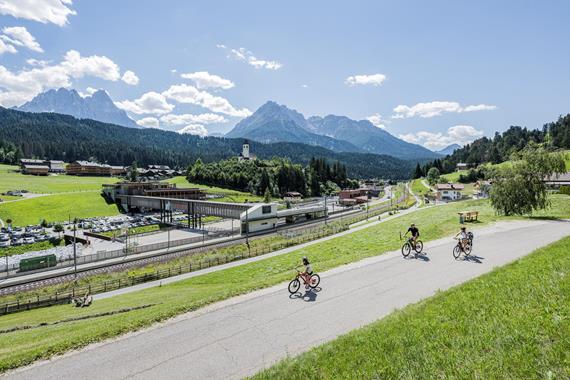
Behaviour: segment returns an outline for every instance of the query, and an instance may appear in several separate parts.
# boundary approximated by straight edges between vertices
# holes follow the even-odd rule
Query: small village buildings
[[[474,191],[474,198],[479,199],[484,199],[489,198],[492,185],[492,182],[487,180],[480,180],[475,183],[473,187]]]
[[[20,159],[20,166],[22,174],[41,175],[47,175],[50,173],[65,173],[64,161],[54,160],[28,159]]]
[[[302,194],[298,192],[290,191],[291,192],[286,192],[283,197],[284,200],[292,203],[299,202],[302,200]]]
[[[458,200],[462,198],[462,193],[464,189],[464,184],[445,183],[443,184],[436,184],[436,200],[443,201],[453,201]]]
[[[349,206],[368,202],[368,190],[363,188],[359,189],[353,189],[341,190],[339,193],[339,204]]]
[[[469,168],[469,164],[465,163],[461,163],[461,162],[456,164],[456,171],[467,170]]]
[[[22,172],[23,174],[34,175],[46,175],[46,177],[49,173],[49,166],[45,165],[23,165]]]

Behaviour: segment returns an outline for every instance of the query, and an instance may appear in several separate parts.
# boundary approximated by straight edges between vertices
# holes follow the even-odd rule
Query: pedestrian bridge
[[[160,211],[162,222],[172,222],[172,212],[177,211],[185,213],[189,216],[188,223],[190,227],[196,228],[201,221],[201,216],[211,216],[234,219],[240,219],[241,214],[256,205],[249,203],[239,203],[217,202],[198,200],[182,199],[162,197],[127,195],[117,195],[117,199],[125,210],[129,211],[135,209],[142,211]]]

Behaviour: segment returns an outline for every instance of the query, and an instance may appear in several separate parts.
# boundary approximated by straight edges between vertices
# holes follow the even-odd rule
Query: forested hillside
[[[20,157],[31,157],[62,160],[69,162],[76,160],[91,160],[118,165],[129,165],[135,161],[140,165],[160,163],[174,167],[185,168],[199,158],[204,162],[211,162],[237,156],[241,151],[242,139],[232,139],[213,137],[203,137],[154,129],[133,129],[86,119],[78,119],[65,115],[50,113],[30,113],[7,109],[0,107],[0,161],[15,164]],[[384,155],[353,153],[336,153],[324,148],[297,143],[282,143],[264,144],[251,142],[251,152],[263,160],[278,157],[289,159],[294,163],[307,165],[313,157],[324,158],[331,161],[338,161],[345,165],[348,175],[353,178],[378,177],[393,179],[407,178],[413,167],[412,163]]]
[[[273,196],[281,196],[288,191],[295,191],[305,195],[317,196],[330,193],[341,188],[358,187],[358,181],[352,181],[347,178],[347,172],[345,166],[336,161],[331,164],[324,159],[312,159],[307,167],[297,164],[293,164],[288,160],[276,158],[269,160],[250,160],[240,161],[236,158],[205,164],[199,159],[188,169],[187,178],[189,182],[216,186],[249,192],[262,195],[267,191]]]
[[[491,163],[496,164],[509,160],[512,154],[521,150],[531,143],[543,144],[547,150],[570,149],[570,114],[560,117],[557,121],[545,124],[542,129],[536,129],[532,130],[518,126],[512,126],[503,133],[496,132],[493,138],[484,137],[474,141],[474,142],[454,151],[454,153],[441,159],[437,159],[423,166],[420,172],[416,169],[414,176],[423,172],[424,176],[431,167],[437,167],[441,173],[448,173],[454,171],[457,163],[462,162],[475,166],[484,163]]]

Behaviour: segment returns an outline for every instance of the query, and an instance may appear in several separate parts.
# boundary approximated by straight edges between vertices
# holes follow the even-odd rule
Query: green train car
[[[57,262],[57,257],[53,254],[48,255],[30,258],[22,259],[19,264],[19,271],[21,272],[28,271],[45,268],[56,266]]]

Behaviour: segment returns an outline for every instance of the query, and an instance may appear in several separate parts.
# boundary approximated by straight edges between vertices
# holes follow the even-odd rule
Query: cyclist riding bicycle
[[[415,247],[416,241],[420,235],[419,229],[416,227],[414,223],[412,223],[410,227],[409,227],[407,231],[404,235],[405,237],[409,232],[411,235],[411,241],[414,245]]]
[[[469,236],[466,230],[466,226],[462,226],[460,230],[455,236],[455,238],[458,238],[459,236],[459,239],[461,246],[462,249],[465,250],[466,245],[469,244]]]
[[[305,285],[308,290],[309,287],[310,277],[313,273],[313,270],[311,265],[307,257],[303,257],[302,260],[303,266],[305,267],[305,271],[301,274],[306,285]]]

